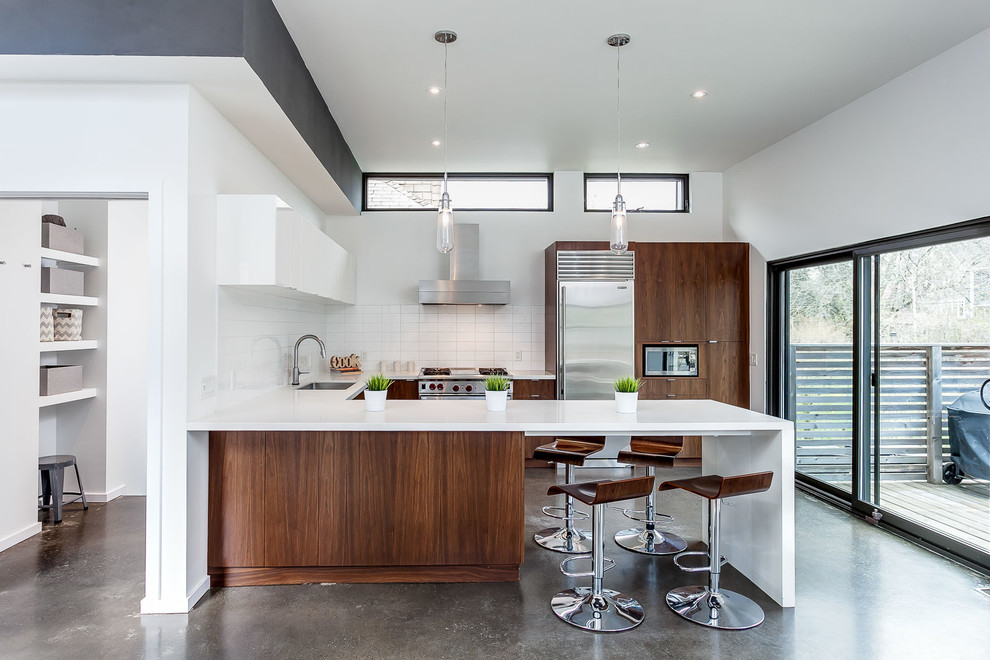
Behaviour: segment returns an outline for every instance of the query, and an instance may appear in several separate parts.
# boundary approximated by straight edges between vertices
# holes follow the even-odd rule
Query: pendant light
[[[621,48],[630,42],[630,36],[626,34],[613,34],[607,40],[608,45],[616,48],[617,58],[617,98],[616,108],[617,122],[617,191],[612,210],[610,236],[610,250],[616,254],[623,254],[628,249],[626,205],[621,195],[621,169],[620,165],[621,153],[621,101],[620,54]]]
[[[437,249],[442,253],[447,254],[454,248],[453,221],[453,213],[451,207],[451,201],[447,191],[447,45],[455,41],[458,37],[453,31],[442,30],[435,33],[435,40],[444,46],[443,104],[443,157],[444,163],[443,190],[438,210],[437,233]]]

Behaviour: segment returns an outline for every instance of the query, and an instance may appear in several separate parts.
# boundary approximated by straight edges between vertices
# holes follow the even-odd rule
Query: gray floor
[[[551,595],[572,582],[556,570],[561,557],[528,542],[520,583],[505,584],[411,585],[319,585],[214,589],[189,615],[139,616],[137,603],[143,594],[144,499],[126,498],[82,512],[70,505],[62,525],[45,524],[43,533],[0,554],[0,658],[250,658],[263,657],[326,658],[800,658],[990,658],[990,598],[974,589],[990,585],[987,579],[799,493],[797,500],[797,609],[783,611],[730,570],[722,584],[755,598],[768,613],[764,625],[744,632],[715,632],[682,620],[667,609],[662,597],[667,589],[698,578],[677,570],[668,559],[646,558],[606,546],[618,565],[606,575],[606,586],[634,595],[644,606],[647,621],[631,632],[607,635],[586,634],[559,621],[548,608]],[[696,541],[701,508],[695,497],[679,491],[662,494],[662,507],[678,517],[671,529]],[[527,470],[527,534],[546,525],[538,512],[554,474],[548,470]],[[628,472],[580,470],[579,477],[608,479]],[[611,534],[624,520],[611,512],[606,526]],[[669,476],[689,476],[692,472],[678,469]]]

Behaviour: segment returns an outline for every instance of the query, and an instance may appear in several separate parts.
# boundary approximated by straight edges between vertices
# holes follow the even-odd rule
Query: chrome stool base
[[[738,593],[723,589],[715,596],[707,586],[690,585],[671,590],[666,596],[666,601],[671,609],[685,619],[707,627],[728,630],[743,630],[759,626],[764,620],[764,612],[754,601]]]
[[[687,545],[685,540],[674,534],[657,530],[647,530],[643,528],[633,528],[620,531],[615,534],[614,540],[621,547],[627,550],[643,554],[654,555],[667,555],[679,553],[686,549]]]
[[[534,536],[535,542],[547,549],[558,552],[570,554],[587,554],[593,551],[591,531],[574,528],[565,528],[548,528],[537,532]]]
[[[601,597],[596,601],[590,587],[578,587],[557,593],[551,601],[551,606],[555,614],[565,622],[588,631],[601,632],[620,632],[634,628],[642,622],[644,614],[642,607],[635,599],[610,589],[603,589]]]

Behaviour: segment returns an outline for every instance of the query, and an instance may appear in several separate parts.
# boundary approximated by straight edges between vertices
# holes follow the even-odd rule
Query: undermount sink
[[[312,382],[295,388],[298,390],[344,390],[348,389],[354,385],[354,383],[348,382]]]

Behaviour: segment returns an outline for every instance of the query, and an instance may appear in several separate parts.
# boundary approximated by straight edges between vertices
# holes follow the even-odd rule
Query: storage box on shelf
[[[41,272],[41,293],[47,293],[84,296],[84,272],[69,269],[42,267]]]
[[[42,247],[70,253],[81,254],[84,252],[84,240],[81,233],[72,229],[46,222],[42,222]]]
[[[47,396],[82,390],[82,365],[47,365],[40,367],[40,396]]]

